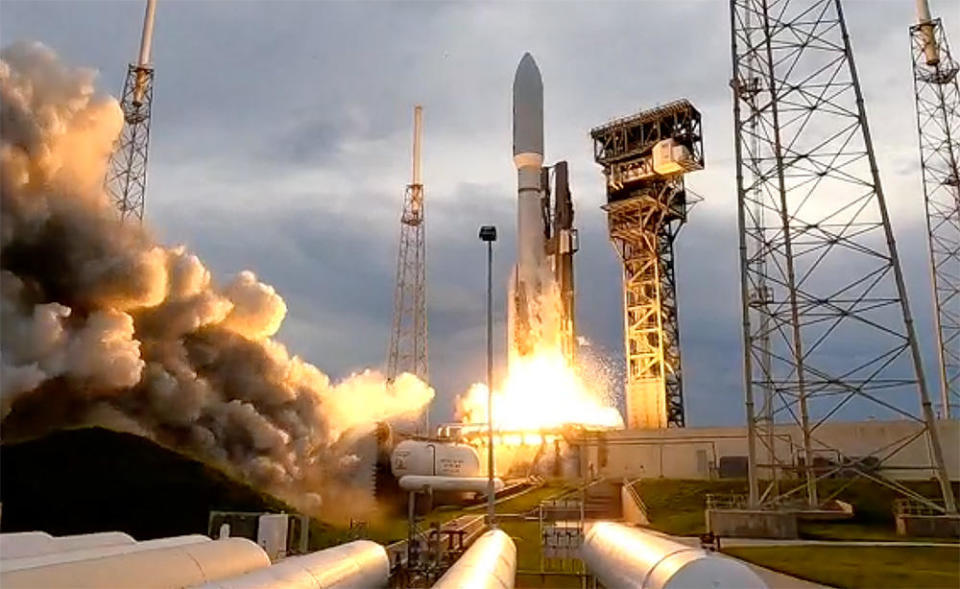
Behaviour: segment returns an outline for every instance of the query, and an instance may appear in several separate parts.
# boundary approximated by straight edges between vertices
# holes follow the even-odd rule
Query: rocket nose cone
[[[513,109],[514,155],[522,153],[534,153],[543,154],[543,87],[540,71],[534,59],[530,53],[525,53],[517,67],[513,87]]]

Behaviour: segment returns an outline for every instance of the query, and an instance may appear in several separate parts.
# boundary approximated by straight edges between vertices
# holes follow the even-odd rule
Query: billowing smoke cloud
[[[418,413],[434,394],[430,387],[409,374],[388,385],[377,372],[362,372],[337,383],[269,337],[277,332],[287,311],[281,296],[247,270],[220,288],[199,259],[182,247],[166,248],[155,243],[147,231],[134,223],[120,224],[102,187],[106,163],[123,119],[116,100],[95,93],[93,71],[66,66],[44,45],[20,43],[0,51],[0,187],[2,191],[0,335],[0,408],[4,437],[28,435],[70,424],[99,423],[132,429],[236,470],[256,483],[281,490],[311,491],[319,488],[325,475],[356,464],[342,449],[344,434],[389,418]]]

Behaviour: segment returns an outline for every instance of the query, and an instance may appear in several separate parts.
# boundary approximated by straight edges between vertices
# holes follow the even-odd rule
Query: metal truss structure
[[[924,377],[901,269],[878,172],[840,0],[730,0],[734,107],[746,399],[749,441],[750,504],[754,507],[795,505],[816,510],[832,497],[820,495],[820,482],[827,478],[864,476],[919,500],[935,504],[888,477],[891,468],[927,470],[941,482],[945,512],[956,511]],[[865,439],[859,456],[844,456],[820,428],[826,422],[865,417],[906,420],[916,426],[902,439],[876,447]],[[929,444],[932,460],[923,464],[896,462],[897,454],[912,444]],[[768,483],[761,493],[760,477]]]
[[[147,178],[147,169],[152,103],[154,71],[150,65],[129,64],[120,104],[124,117],[124,124],[109,165],[106,181],[106,187],[122,221],[133,217],[142,222]]]
[[[685,422],[673,243],[687,217],[689,200],[684,185],[683,174],[703,167],[700,113],[685,99],[615,121],[592,130],[595,161],[602,166],[607,180],[607,206],[609,236],[623,263],[624,319],[626,363],[626,406],[628,428],[684,427]],[[672,167],[655,164],[654,152],[658,148],[668,148],[671,159],[678,149],[683,154]]]
[[[960,167],[960,90],[957,78],[960,67],[950,52],[945,32],[939,18],[910,27],[921,166],[929,243],[940,383],[940,417],[948,419],[960,413]]]
[[[406,188],[403,203],[395,289],[393,324],[388,352],[387,375],[391,381],[400,373],[409,372],[426,381],[428,377],[428,352],[426,302],[424,196],[420,170],[422,130],[422,107],[416,106],[414,116],[413,178]]]

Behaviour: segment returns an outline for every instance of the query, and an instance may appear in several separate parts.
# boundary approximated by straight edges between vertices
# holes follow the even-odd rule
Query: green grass
[[[762,566],[805,579],[839,588],[926,589],[960,587],[960,548],[934,547],[864,547],[822,546],[791,546],[787,547],[739,547],[723,549],[725,553]]]
[[[533,521],[513,521],[502,521],[500,527],[513,538],[518,551],[517,560],[517,570],[532,571],[540,571],[540,552],[539,522]],[[580,588],[580,577],[575,575],[564,576],[556,575],[518,574],[516,578],[516,589],[532,589],[536,588],[553,589]]]
[[[646,505],[652,528],[672,535],[695,535],[705,532],[704,506],[707,494],[746,493],[746,481],[714,481],[659,479],[645,479],[638,482],[635,487]]]
[[[855,481],[832,480],[821,483],[821,493],[829,494],[838,490],[837,498],[854,505],[855,515],[851,520],[830,522],[814,521],[801,521],[799,525],[800,538],[830,540],[905,540],[896,534],[892,509],[894,500],[900,495],[886,487],[863,479]],[[648,507],[651,528],[675,535],[695,535],[705,532],[704,508],[707,494],[745,494],[747,490],[746,480],[701,481],[697,480],[650,479],[639,481],[635,487]],[[926,496],[937,497],[940,488],[933,482],[919,481],[907,484],[914,490]],[[942,542],[951,540],[937,539]]]
[[[503,502],[496,506],[498,513],[509,514],[523,514],[537,508],[540,502],[561,495],[577,487],[559,481],[548,481],[541,486],[515,498]]]

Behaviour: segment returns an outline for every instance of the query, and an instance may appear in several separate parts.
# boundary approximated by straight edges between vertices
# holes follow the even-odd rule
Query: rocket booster
[[[541,183],[541,169],[544,159],[543,108],[543,86],[540,72],[533,58],[529,53],[525,53],[517,67],[513,87],[513,159],[517,169],[518,181],[517,251],[515,271],[513,275],[509,323],[512,341],[511,348],[522,356],[530,351],[533,344],[531,330],[531,308],[540,295],[541,283],[541,272],[544,262],[545,243],[541,205],[542,190]]]

